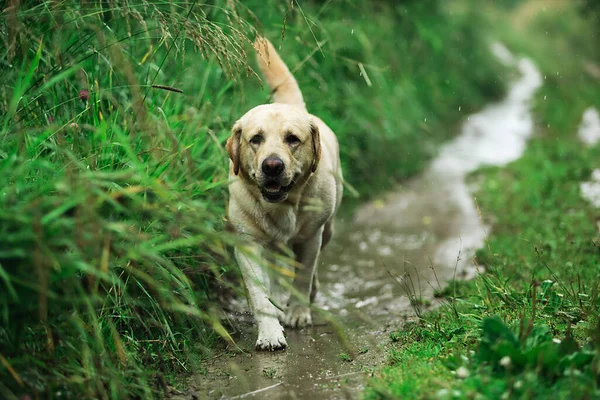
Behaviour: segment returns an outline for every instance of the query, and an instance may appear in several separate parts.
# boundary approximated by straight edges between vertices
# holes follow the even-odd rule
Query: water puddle
[[[483,245],[486,232],[465,178],[471,172],[483,165],[503,165],[520,157],[533,130],[533,122],[529,108],[530,100],[542,82],[541,75],[530,60],[515,58],[499,43],[492,48],[499,60],[517,67],[521,75],[511,86],[505,99],[467,118],[460,135],[447,144],[425,172],[385,198],[365,205],[357,211],[352,220],[338,222],[334,239],[324,251],[319,271],[321,290],[316,300],[317,306],[336,317],[336,323],[325,323],[326,316],[317,317],[317,326],[300,331],[286,330],[289,350],[281,353],[259,353],[251,351],[246,354],[223,353],[206,363],[206,374],[193,377],[189,383],[190,391],[174,398],[270,398],[274,399],[317,398],[358,398],[360,389],[371,368],[381,364],[386,358],[382,347],[391,331],[400,327],[408,316],[415,315],[406,292],[426,300],[416,302],[418,309],[434,301],[433,293],[452,278],[469,279],[477,273],[472,261],[474,251]],[[251,349],[255,340],[255,329],[246,317],[234,319],[238,331],[235,337],[242,348]]]

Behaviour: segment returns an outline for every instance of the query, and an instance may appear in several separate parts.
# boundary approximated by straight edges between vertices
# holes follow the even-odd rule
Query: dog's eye
[[[262,135],[258,134],[256,135],[255,135],[250,139],[250,143],[253,145],[259,145],[262,143],[263,139]]]
[[[301,143],[301,140],[296,136],[292,134],[290,134],[286,136],[285,141],[288,145],[292,146],[296,146]]]

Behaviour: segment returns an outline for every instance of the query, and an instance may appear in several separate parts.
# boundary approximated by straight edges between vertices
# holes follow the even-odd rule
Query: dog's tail
[[[306,111],[306,106],[303,99],[302,93],[294,77],[278,54],[269,40],[263,37],[257,37],[254,43],[257,51],[257,62],[269,86],[273,92],[274,102],[292,105],[300,108]]]

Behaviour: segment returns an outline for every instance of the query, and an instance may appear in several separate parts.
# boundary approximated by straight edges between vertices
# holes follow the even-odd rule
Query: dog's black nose
[[[282,160],[276,157],[269,157],[264,160],[262,164],[262,170],[265,175],[270,177],[274,177],[278,176],[282,172],[284,168],[284,164]]]

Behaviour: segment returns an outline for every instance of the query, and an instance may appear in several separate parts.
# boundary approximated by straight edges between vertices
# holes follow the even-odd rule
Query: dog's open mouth
[[[268,181],[262,186],[261,191],[263,197],[266,201],[271,202],[279,202],[285,200],[289,191],[293,188],[294,181],[287,186],[282,186],[275,181]]]

